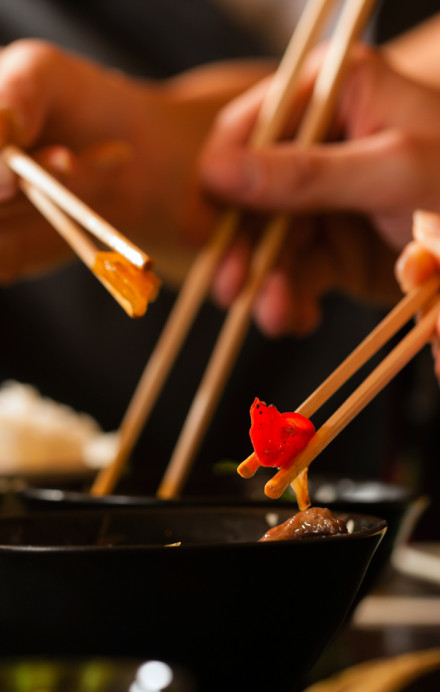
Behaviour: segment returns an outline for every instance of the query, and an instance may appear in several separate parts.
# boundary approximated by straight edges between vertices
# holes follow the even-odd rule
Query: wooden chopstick
[[[296,411],[306,417],[310,417],[361,367],[384,345],[388,342],[395,333],[408,322],[408,320],[440,289],[440,276],[434,275],[423,284],[407,294],[351,353],[311,395],[300,405]]]
[[[66,188],[30,157],[14,145],[7,145],[1,151],[2,160],[21,178],[42,192],[61,209],[74,219],[105,245],[111,248],[127,259],[133,265],[140,268],[145,268],[152,265],[152,260],[147,254],[135,245]],[[75,234],[72,228],[71,236]]]
[[[69,217],[43,193],[37,188],[33,186],[26,180],[19,180],[19,186],[22,191],[39,211],[59,233],[88,268],[93,271],[96,277],[131,318],[136,316],[133,309],[133,303],[113,285],[102,276],[94,271],[95,263],[98,249],[85,231]]]
[[[211,286],[213,274],[239,226],[241,215],[237,209],[228,209],[221,215],[211,239],[198,254],[180,291],[170,315],[130,402],[119,431],[120,441],[118,452],[113,462],[99,473],[91,489],[92,495],[104,495],[113,491],[130,454],[151,411],[197,313]],[[336,0],[309,0],[272,81],[259,113],[256,125],[250,139],[250,146],[260,147],[273,141],[277,138],[283,125],[290,100],[298,82],[304,61]]]
[[[317,431],[303,451],[296,456],[292,466],[280,469],[271,480],[266,483],[265,490],[266,495],[274,499],[279,498],[287,487],[346,426],[392,379],[422,348],[432,338],[440,311],[440,296],[428,301],[430,307],[420,320],[334,413]]]
[[[254,254],[247,283],[229,311],[226,319],[183,427],[172,456],[157,493],[160,498],[168,499],[178,496],[188,476],[192,461],[202,440],[250,323],[253,304],[264,279],[277,259],[288,229],[289,218],[285,215],[278,215],[270,222]],[[306,146],[318,141],[322,138],[331,115],[350,47],[361,31],[373,7],[375,0],[347,0],[333,34],[326,58],[317,79],[312,98],[297,137],[298,142]]]
[[[92,268],[97,250],[95,245],[90,238],[83,230],[43,193],[37,188],[32,186],[27,180],[19,180],[19,186],[21,190],[25,195],[40,212],[59,233],[88,268]]]

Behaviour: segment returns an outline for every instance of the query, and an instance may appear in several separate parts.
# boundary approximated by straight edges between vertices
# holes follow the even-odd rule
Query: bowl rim
[[[259,542],[258,540],[250,541],[183,543],[177,546],[171,544],[154,544],[100,545],[39,545],[31,544],[19,545],[0,543],[0,553],[61,553],[152,552],[162,552],[175,547],[184,552],[203,550],[231,550],[244,549],[270,550],[275,548],[282,549],[292,549],[288,546],[301,544],[305,545],[346,541],[355,541],[386,533],[389,524],[385,519],[364,513],[335,511],[334,513],[348,519],[361,519],[372,524],[352,533],[327,536],[312,536],[299,539]],[[149,514],[155,510],[175,513],[187,510],[195,510],[200,513],[209,511],[226,512],[234,511],[242,513],[250,510],[271,512],[277,509],[273,504],[255,503],[250,507],[248,503],[239,502],[220,505],[215,504],[210,507],[204,504],[156,505],[138,508],[133,507],[125,509],[125,514]],[[89,510],[77,510],[34,512],[28,515],[0,517],[0,524],[23,522],[28,523],[43,520],[56,522],[57,518],[75,518],[80,514],[84,517],[97,517],[100,510],[93,509]],[[284,511],[291,508],[290,504],[278,503],[278,507]],[[124,515],[124,510],[116,509],[114,513],[120,516]],[[111,509],[102,507],[102,514],[106,516]]]

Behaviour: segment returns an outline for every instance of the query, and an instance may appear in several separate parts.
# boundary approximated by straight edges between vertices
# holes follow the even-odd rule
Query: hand
[[[379,54],[360,45],[353,50],[348,68],[339,96],[331,129],[331,142],[306,148],[286,140],[260,150],[249,150],[246,144],[266,87],[262,83],[227,107],[219,117],[204,149],[200,164],[201,183],[205,194],[223,203],[233,203],[255,211],[288,211],[303,218],[305,214],[341,211],[360,214],[369,221],[374,251],[389,255],[391,250],[399,250],[410,240],[411,218],[414,208],[420,206],[440,212],[440,137],[438,126],[440,115],[440,94],[410,81],[390,69]],[[300,89],[294,124],[309,94],[324,52],[321,47],[312,58]],[[234,294],[232,288],[226,296],[224,287],[229,284],[221,275],[233,261],[232,250],[217,279],[217,298],[224,303],[229,302]],[[345,234],[346,252],[359,260],[358,272],[363,275],[368,267],[356,251],[357,234],[353,229],[353,235]],[[284,311],[292,313],[296,297],[285,290],[272,295],[272,303],[287,306]],[[235,262],[235,287],[240,286],[245,269],[244,263]],[[279,322],[273,332],[295,330],[295,325],[287,319]],[[316,276],[311,259],[303,272],[309,270],[308,285],[312,286]],[[303,292],[297,276],[284,277],[284,283],[297,284],[297,294]],[[262,329],[268,330],[270,317],[257,314]],[[391,262],[383,260],[383,267],[391,273]],[[350,279],[348,275],[343,282],[350,291]],[[322,255],[322,243],[316,250]],[[376,229],[380,242],[372,229]],[[260,303],[264,300],[264,288]]]
[[[268,68],[253,65],[212,67],[194,71],[162,83],[136,80],[65,52],[52,45],[40,41],[24,40],[12,44],[0,52],[0,145],[11,141],[28,150],[38,161],[95,210],[142,246],[156,259],[156,253],[169,254],[172,247],[177,257],[183,242],[178,229],[178,222],[193,159],[220,105],[266,73]],[[0,281],[7,282],[26,274],[37,272],[69,256],[69,250],[58,236],[18,192],[16,179],[3,164],[0,171]]]

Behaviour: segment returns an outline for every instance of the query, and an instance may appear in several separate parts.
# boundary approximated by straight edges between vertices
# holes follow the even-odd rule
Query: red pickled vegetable
[[[280,413],[275,406],[267,404],[256,398],[253,403],[250,410],[251,420],[250,437],[258,460],[262,466],[280,468],[292,462],[294,458],[307,444],[315,432],[315,428],[311,421],[300,414],[292,412]]]

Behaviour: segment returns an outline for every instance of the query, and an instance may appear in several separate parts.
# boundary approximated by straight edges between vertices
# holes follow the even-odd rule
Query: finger
[[[63,84],[56,84],[56,76],[60,62],[60,52],[54,46],[40,41],[18,41],[2,51],[0,58],[0,143],[11,140],[23,147],[29,146],[35,139],[41,128],[50,103],[56,98],[57,87],[61,88]]]
[[[214,299],[218,305],[224,308],[229,307],[244,285],[252,251],[252,246],[250,240],[246,234],[240,233],[222,260],[215,274],[212,287],[212,293]]]
[[[85,200],[94,200],[109,192],[118,181],[117,175],[125,171],[126,167],[134,159],[133,147],[124,141],[115,140],[102,142],[75,152],[64,146],[53,146],[40,149],[34,153],[35,160],[81,198]]]
[[[321,319],[321,311],[319,302],[314,295],[300,292],[287,274],[278,269],[269,274],[256,301],[254,308],[254,317],[257,325],[264,334],[269,337],[278,337],[288,334],[294,334],[298,336],[303,336],[314,331]]]
[[[440,214],[436,214],[431,212],[419,211],[415,211],[413,223],[413,233],[415,240],[435,257],[438,263],[440,263]]]
[[[205,145],[203,154],[210,158],[214,155],[216,151],[229,146],[242,145],[248,142],[251,133],[255,125],[261,108],[274,75],[270,75],[256,84],[240,96],[234,99],[220,111]],[[292,137],[296,130],[311,94],[317,74],[327,52],[327,43],[322,43],[313,50],[308,57],[303,67],[301,77],[291,96],[291,107],[286,109],[289,113],[280,137]]]
[[[208,191],[225,201],[263,210],[281,210],[293,212],[316,210],[348,209],[357,211],[386,210],[404,202],[408,207],[408,193],[412,198],[419,192],[426,177],[420,163],[426,152],[406,135],[398,132],[385,132],[371,137],[340,144],[310,147],[306,149],[296,144],[282,144],[259,151],[246,151],[242,149],[229,149],[217,154],[216,158],[206,161],[201,173],[202,182]]]
[[[124,89],[124,82],[113,74],[102,69],[91,61],[72,55],[45,41],[24,39],[15,42],[0,52],[0,145],[11,141],[26,149],[47,137],[46,126],[50,127],[50,140],[71,144],[80,145],[87,141],[96,141],[99,137],[110,138],[122,123],[126,123],[127,114],[130,110],[121,94]]]
[[[395,271],[396,277],[403,291],[408,292],[424,282],[434,273],[439,270],[439,261],[425,248],[418,241],[413,241],[406,246],[396,262]]]
[[[322,294],[326,292],[329,286],[335,286],[335,272],[333,268],[333,257],[327,250],[322,248],[320,235],[317,231],[316,221],[307,217],[294,219],[277,266],[268,276],[257,299],[254,310],[255,320],[261,330],[268,336],[277,337],[287,334],[303,336],[315,330],[321,319],[321,310],[320,303]]]

